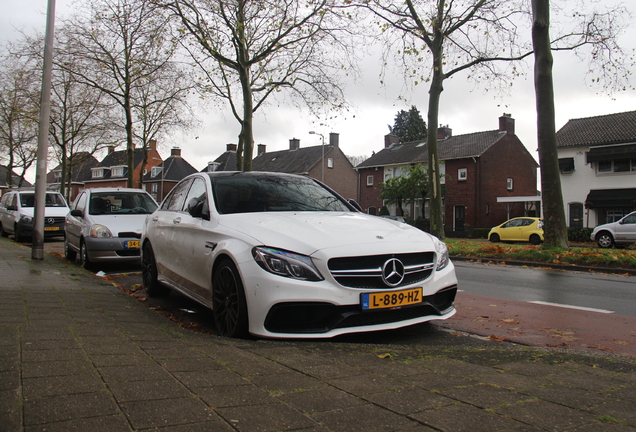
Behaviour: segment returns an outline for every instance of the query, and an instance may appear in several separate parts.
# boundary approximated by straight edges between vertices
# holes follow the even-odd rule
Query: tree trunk
[[[129,93],[125,100],[125,105],[124,103],[126,121],[125,128],[126,132],[127,148],[127,165],[128,169],[127,176],[127,187],[132,188],[134,187],[134,176],[133,178],[134,170],[134,146],[132,130],[133,123],[132,116],[132,111],[131,107]]]
[[[443,63],[443,53],[442,36],[436,27],[434,40],[431,48],[433,56],[433,76],[429,90],[428,119],[428,132],[427,137],[429,189],[428,194],[430,198],[430,233],[441,239],[445,238],[443,220],[443,211],[440,174],[439,170],[438,147],[437,137],[438,135],[438,125],[439,103],[443,87],[444,76],[442,71]]]
[[[550,4],[549,0],[532,0],[533,21],[532,32],[532,37],[535,59],[534,75],[537,117],[537,129],[544,221],[544,230],[545,246],[568,247],[567,229],[561,187],[556,137],[554,95],[552,72],[553,60],[550,44],[549,27],[550,17],[549,12]]]

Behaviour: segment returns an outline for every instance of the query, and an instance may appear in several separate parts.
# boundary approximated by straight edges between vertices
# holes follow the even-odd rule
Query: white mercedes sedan
[[[305,338],[327,338],[348,333],[393,329],[433,320],[447,319],[455,314],[454,300],[457,290],[457,279],[445,244],[432,235],[406,224],[362,213],[353,205],[319,182],[307,177],[277,173],[253,172],[212,172],[192,174],[177,184],[158,209],[148,217],[142,230],[141,247],[143,285],[149,296],[166,294],[170,288],[212,309],[218,334],[228,337]]]

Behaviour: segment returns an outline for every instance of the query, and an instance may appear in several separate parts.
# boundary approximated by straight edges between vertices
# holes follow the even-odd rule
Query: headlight
[[[31,224],[33,221],[33,217],[29,216],[22,215],[20,219],[23,223],[27,224]]]
[[[437,255],[437,259],[436,270],[437,271],[441,270],[447,266],[450,261],[447,247],[445,243],[434,237],[435,246]]]
[[[99,238],[111,238],[112,234],[110,230],[105,226],[98,224],[96,224],[91,227],[90,233],[90,237]]]
[[[283,250],[261,246],[253,248],[252,253],[255,260],[261,268],[271,273],[281,276],[299,280],[314,281],[319,281],[324,279],[315,267],[310,257]]]

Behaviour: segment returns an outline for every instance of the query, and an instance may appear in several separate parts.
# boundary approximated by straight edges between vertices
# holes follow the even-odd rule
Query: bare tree
[[[170,63],[165,65],[160,74],[145,77],[143,84],[138,87],[134,93],[133,106],[133,112],[135,116],[135,125],[134,129],[135,135],[142,144],[145,150],[139,180],[140,188],[143,183],[143,174],[147,163],[150,140],[157,140],[175,130],[186,130],[195,126],[198,121],[189,102],[190,95],[194,92],[196,81],[192,74],[176,63]]]
[[[407,72],[406,77],[413,84],[429,82],[428,129],[428,165],[430,182],[429,193],[431,200],[431,232],[440,238],[444,237],[437,136],[439,104],[445,81],[460,72],[468,72],[468,78],[478,81],[487,80],[491,88],[505,88],[509,80],[522,72],[517,66],[517,62],[533,54],[529,38],[523,28],[530,15],[527,2],[520,0],[467,0],[423,2],[408,0],[398,3],[388,0],[367,0],[362,2],[363,6],[373,11],[387,39],[387,53],[394,54]],[[582,7],[569,18],[571,25],[563,30],[551,43],[552,49],[565,50],[579,50],[590,47],[593,54],[590,58],[591,62],[602,65],[620,51],[615,39],[625,27],[619,20],[625,13],[624,7],[618,7],[603,13],[582,14]],[[622,67],[620,62],[611,61],[609,65],[604,65],[601,73],[611,76]],[[607,26],[608,19],[613,21],[611,26]],[[424,63],[425,58],[429,58],[429,63]]]
[[[100,90],[121,107],[125,121],[125,131],[128,160],[128,187],[134,187],[134,132],[133,134],[135,96],[143,92],[142,87],[148,83],[148,77],[159,76],[172,61],[177,45],[169,36],[169,20],[147,0],[93,0],[85,6],[83,15],[76,15],[65,22],[62,30],[69,41],[68,54],[75,57],[92,66],[79,70],[67,68],[76,80]],[[64,69],[65,64],[57,64]]]
[[[340,108],[345,106],[342,86],[337,77],[343,69],[350,74],[355,71],[351,61],[354,51],[346,34],[352,23],[336,0],[321,0],[306,3],[295,0],[228,1],[190,0],[154,0],[159,4],[173,12],[181,23],[182,29],[190,38],[184,44],[207,79],[209,92],[226,100],[240,126],[239,143],[237,153],[238,169],[251,171],[254,138],[253,125],[253,114],[278,92],[283,90],[315,113],[325,105]]]
[[[38,120],[39,106],[39,88],[41,69],[37,68],[37,63],[34,59],[17,55],[14,44],[9,44],[0,57],[0,149],[4,150],[0,154],[0,160],[5,160],[8,172],[7,181],[9,187],[13,186],[13,178],[11,174],[14,169],[19,169],[22,180],[27,172],[37,158]]]

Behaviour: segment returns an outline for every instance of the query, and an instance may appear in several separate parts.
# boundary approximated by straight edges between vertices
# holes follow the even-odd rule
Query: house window
[[[458,181],[466,181],[467,179],[467,169],[465,168],[461,168],[459,169],[458,170]]]
[[[367,186],[372,186],[374,183],[374,179],[373,175],[369,175],[368,177],[367,175],[367,183],[366,181]]]
[[[598,162],[597,169],[597,173],[616,173],[625,172],[636,171],[636,158],[632,158],[629,159],[603,160]]]
[[[513,190],[513,179],[511,178],[507,178],[506,187],[509,191]]]
[[[124,167],[112,167],[111,170],[111,177],[123,177],[124,173]]]
[[[155,194],[155,196],[158,191],[158,184],[156,183],[152,183],[151,186],[151,193]]]
[[[329,168],[333,168],[334,166],[334,162],[333,158],[328,158],[327,163],[327,167]]]
[[[92,173],[92,178],[103,178],[104,174],[104,169],[102,168],[93,168],[91,169]]]

